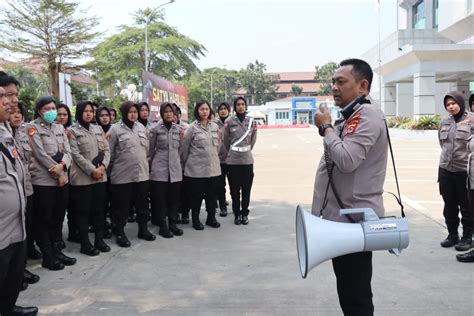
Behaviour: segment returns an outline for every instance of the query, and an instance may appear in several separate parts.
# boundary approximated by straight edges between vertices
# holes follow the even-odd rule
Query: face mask
[[[57,116],[57,111],[55,110],[51,110],[44,113],[43,118],[46,122],[50,124],[54,122]]]

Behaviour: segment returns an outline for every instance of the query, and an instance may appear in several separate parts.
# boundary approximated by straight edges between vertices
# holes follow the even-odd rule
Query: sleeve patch
[[[355,133],[358,126],[360,122],[360,119],[362,112],[359,112],[346,123],[345,131],[344,132],[344,136],[350,135]]]
[[[30,137],[34,136],[37,132],[37,129],[33,127],[29,127],[31,128],[28,128],[27,132]]]

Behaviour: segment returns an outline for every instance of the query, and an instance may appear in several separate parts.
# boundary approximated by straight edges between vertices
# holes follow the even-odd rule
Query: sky
[[[203,44],[207,51],[205,56],[195,62],[200,69],[216,67],[238,70],[257,60],[266,64],[268,72],[303,71],[314,71],[315,65],[322,65],[330,61],[338,62],[347,57],[359,57],[366,51],[377,44],[379,36],[378,14],[380,14],[380,33],[382,39],[396,30],[396,16],[397,0],[381,0],[380,11],[376,9],[377,0],[216,0],[176,0],[175,2],[164,6],[165,22],[174,27],[181,33]],[[169,0],[79,0],[81,6],[89,14],[99,16],[101,23],[99,29],[107,35],[115,34],[119,25],[133,23],[132,13],[139,9],[160,6]]]

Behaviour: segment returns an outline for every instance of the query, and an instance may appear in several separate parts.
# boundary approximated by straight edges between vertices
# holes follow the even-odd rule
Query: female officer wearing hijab
[[[104,223],[104,217],[103,212],[105,204],[106,192],[106,183],[107,179],[106,172],[110,159],[110,154],[107,140],[101,127],[91,123],[94,116],[94,111],[91,102],[87,101],[80,101],[76,107],[76,125],[70,128],[68,133],[73,161],[70,174],[70,183],[71,187],[70,191],[72,206],[75,210],[73,212],[76,216],[76,223],[78,223],[80,240],[81,245],[80,252],[90,256],[95,256],[102,252],[108,252],[111,248],[103,241]],[[88,223],[90,214],[92,218],[95,235],[94,247],[90,242],[88,234]]]
[[[182,160],[185,167],[184,175],[188,183],[187,187],[190,191],[190,204],[192,212],[192,216],[193,228],[203,231],[204,227],[200,221],[199,216],[202,200],[204,197],[206,201],[207,215],[206,225],[216,228],[220,227],[220,223],[215,218],[215,189],[221,172],[218,151],[220,143],[219,132],[219,128],[216,123],[210,120],[209,118],[212,111],[207,101],[201,101],[196,104],[194,111],[195,121],[188,127],[184,133],[184,138],[182,144]]]
[[[165,238],[170,238],[174,235],[181,236],[184,232],[176,226],[176,218],[179,206],[182,180],[183,176],[180,158],[180,138],[181,128],[173,122],[175,115],[175,111],[170,103],[163,103],[160,108],[160,115],[162,120],[155,125],[150,131],[150,174],[152,211],[160,226],[159,235]]]
[[[130,247],[131,244],[124,232],[129,210],[131,204],[134,206],[137,213],[138,231],[138,238],[150,241],[155,240],[156,236],[151,233],[147,227],[149,209],[148,204],[149,180],[149,165],[147,157],[149,145],[145,127],[137,122],[139,109],[137,105],[129,100],[121,104],[120,110],[122,117],[121,122],[113,125],[110,129],[107,137],[109,141],[112,165],[110,179],[112,186],[113,198],[112,196],[113,208],[112,220],[115,227],[116,239],[117,244],[121,247]]]
[[[69,143],[62,125],[54,123],[56,116],[56,104],[53,98],[47,96],[39,98],[36,102],[35,120],[26,126],[32,149],[32,156],[30,168],[34,194],[33,228],[35,232],[35,238],[43,256],[43,267],[53,270],[61,270],[66,265],[74,265],[77,260],[63,254],[61,250],[65,247],[62,237],[62,226],[68,201],[69,192],[67,171],[71,163],[71,156]]]
[[[232,200],[232,207],[235,218],[234,223],[238,225],[242,224],[247,226],[248,220],[250,197],[251,189],[254,175],[253,170],[253,161],[252,150],[256,142],[257,132],[256,124],[253,119],[246,116],[247,105],[246,101],[242,96],[234,100],[234,110],[237,114],[226,121],[224,128],[224,146],[228,153],[226,160],[228,167],[228,177]],[[242,199],[240,202],[240,192],[242,192]]]
[[[472,245],[472,235],[474,228],[474,215],[468,205],[468,194],[466,186],[467,177],[468,155],[468,151],[467,147],[469,137],[474,133],[474,114],[466,111],[463,96],[459,91],[453,91],[444,96],[444,105],[449,115],[440,122],[439,133],[439,141],[441,148],[441,153],[438,176],[439,188],[441,194],[444,202],[444,208],[443,213],[448,231],[448,237],[440,243],[442,247],[450,247],[455,246],[456,250],[461,251],[468,250]],[[460,241],[458,232],[459,222],[459,213],[461,213],[461,220],[463,228],[463,235]]]

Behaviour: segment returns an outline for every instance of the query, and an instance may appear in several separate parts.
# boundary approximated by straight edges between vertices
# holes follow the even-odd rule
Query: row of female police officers
[[[195,122],[186,127],[176,123],[177,107],[165,102],[160,109],[162,121],[146,126],[138,122],[139,106],[131,101],[124,102],[119,109],[123,118],[104,133],[100,119],[103,107],[94,112],[94,104],[88,101],[78,102],[76,110],[76,124],[65,131],[63,126],[55,123],[57,114],[55,101],[49,97],[42,97],[36,101],[36,119],[26,126],[32,155],[30,169],[34,193],[34,236],[43,256],[43,266],[51,270],[58,270],[75,263],[75,259],[62,254],[65,245],[62,239],[62,224],[68,204],[74,216],[73,220],[79,232],[82,253],[93,256],[111,249],[104,241],[105,210],[107,191],[106,181],[110,181],[112,209],[111,217],[117,245],[128,248],[131,244],[124,231],[130,207],[133,206],[137,214],[138,238],[151,241],[156,238],[148,229],[149,197],[160,228],[159,234],[167,238],[184,233],[176,225],[177,213],[182,203],[182,182],[186,183],[186,194],[192,213],[192,226],[197,230],[205,229],[199,218],[202,199],[206,200],[207,218],[205,224],[216,228],[220,226],[215,216],[216,192],[220,182],[222,161],[228,165],[232,204],[236,224],[248,224],[248,208],[253,177],[253,160],[251,152],[256,140],[256,124],[246,116],[246,103],[244,98],[237,98],[234,103],[235,117],[228,118],[221,128],[210,117],[212,111],[208,101],[199,102],[194,109]],[[91,218],[95,233],[94,245],[89,241],[88,228]],[[228,154],[218,159],[222,144]],[[92,123],[97,115],[99,125]]]

